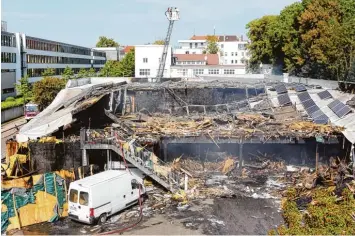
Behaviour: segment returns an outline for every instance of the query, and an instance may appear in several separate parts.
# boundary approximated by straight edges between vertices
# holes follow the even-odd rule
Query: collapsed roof
[[[158,110],[159,104],[153,102],[154,114],[148,114],[144,122],[136,123],[140,118],[135,116],[131,117],[124,116],[124,112],[120,115],[106,113],[115,123],[123,123],[138,136],[157,138],[153,136],[193,136],[200,135],[220,137],[264,136],[265,138],[285,135],[295,137],[305,138],[311,136],[323,135],[327,136],[342,132],[351,143],[355,143],[355,113],[351,112],[340,118],[327,106],[331,100],[321,99],[318,94],[323,89],[308,88],[309,95],[317,104],[322,112],[327,115],[332,125],[344,127],[344,129],[327,125],[310,125],[310,123],[301,123],[302,119],[312,121],[311,117],[304,116],[305,111],[298,97],[293,84],[287,84],[287,93],[291,102],[287,107],[280,103],[279,94],[269,89],[276,86],[272,84],[261,83],[262,81],[248,79],[248,82],[242,82],[219,79],[219,81],[180,82],[148,83],[144,84],[138,83],[131,83],[123,78],[90,78],[76,81],[77,85],[72,81],[60,92],[50,106],[43,111],[20,130],[17,140],[21,142],[52,134],[61,127],[74,122],[73,115],[91,106],[97,102],[105,95],[109,95],[112,91],[125,90],[120,95],[125,97],[120,101],[126,108],[126,97],[134,98],[127,104],[132,106],[128,113],[142,113],[137,108],[144,99],[148,100],[155,96],[154,94],[139,94],[143,91],[161,91],[176,102],[174,109],[181,112],[176,114],[172,109]],[[203,97],[198,90],[207,88],[217,89],[221,90],[235,88],[245,89],[247,99],[229,102],[225,104],[208,104],[208,97]],[[199,99],[207,104],[193,104],[189,101],[185,101],[179,97],[184,91],[193,88]],[[344,103],[351,99],[352,95],[330,89],[329,92],[334,99],[338,99]],[[264,111],[275,118],[269,119],[261,115]],[[138,92],[134,95],[127,95],[127,91]],[[213,114],[209,113],[208,107],[213,107]],[[247,117],[246,121],[240,118]],[[302,114],[306,119],[300,118]],[[176,131],[171,131],[174,126]],[[157,99],[165,99],[158,96]]]
[[[45,109],[21,128],[16,138],[18,142],[26,142],[30,139],[34,139],[52,134],[60,128],[70,124],[75,121],[73,115],[88,108],[100,100],[105,95],[117,87],[127,83],[127,79],[123,78],[84,78],[86,79],[70,80],[64,89],[60,91],[52,103]]]

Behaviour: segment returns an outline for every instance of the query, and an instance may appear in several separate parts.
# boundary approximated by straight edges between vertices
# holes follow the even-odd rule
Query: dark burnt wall
[[[57,144],[53,143],[46,143],[30,142],[29,146],[30,152],[31,163],[34,170],[38,170],[40,174],[41,173],[63,169],[67,169],[74,168],[81,166],[82,157],[82,152],[80,148],[80,142],[61,143]]]
[[[243,158],[246,163],[255,161],[257,157],[266,154],[271,160],[278,161],[284,160],[288,164],[300,165],[303,164],[315,165],[316,147],[316,143],[311,141],[304,144],[258,144],[251,144],[245,143],[242,150]],[[240,145],[236,143],[234,144],[229,143],[225,144],[218,144],[219,148],[214,144],[200,143],[171,143],[167,145],[167,161],[169,162],[182,155],[196,160],[213,162],[222,160],[218,154],[219,153],[225,152],[227,156],[239,157]],[[318,144],[319,160],[320,162],[327,163],[330,157],[334,157],[338,156],[341,157],[345,155],[344,150],[342,150],[339,144]],[[164,150],[161,149],[160,157],[164,157]]]
[[[167,91],[163,89],[159,90],[153,90],[145,91],[147,90],[137,91],[128,91],[128,95],[130,99],[130,103],[134,105],[134,111],[138,111],[144,108],[153,113],[156,112],[165,112],[169,109],[176,113],[175,109],[180,106],[181,101],[180,98],[188,104],[197,105],[211,105],[231,103],[236,101],[240,101],[246,99],[246,92],[245,88],[189,88],[185,89],[172,89],[176,97]],[[257,90],[253,88],[248,90],[249,97],[254,96],[263,92],[261,89]]]

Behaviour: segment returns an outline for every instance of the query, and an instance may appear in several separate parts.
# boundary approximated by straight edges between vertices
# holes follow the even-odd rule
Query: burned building
[[[45,170],[75,166],[81,158],[81,165],[96,164],[102,168],[124,168],[130,164],[137,167],[145,173],[168,188],[168,179],[172,172],[168,164],[178,157],[189,158],[202,162],[216,162],[231,156],[239,166],[263,158],[279,160],[294,164],[309,164],[314,166],[316,162],[326,162],[330,157],[341,156],[349,156],[353,150],[343,134],[349,130],[328,124],[332,121],[330,115],[313,117],[308,105],[302,102],[298,85],[288,84],[287,87],[260,81],[245,83],[235,81],[185,82],[142,83],[119,80],[102,81],[78,80],[78,84],[69,86],[59,94],[53,103],[36,118],[23,127],[18,137],[19,141],[54,135],[65,143],[69,142],[81,151],[71,151],[75,148],[62,147],[59,155],[45,154],[46,147],[30,148],[32,157]],[[319,113],[327,113],[315,107],[312,102],[311,107]],[[53,155],[60,159],[62,155],[63,160],[53,160]],[[351,111],[341,118],[352,116]],[[29,146],[42,144],[34,142]],[[314,88],[308,87],[310,94]],[[316,102],[320,104],[324,100]]]

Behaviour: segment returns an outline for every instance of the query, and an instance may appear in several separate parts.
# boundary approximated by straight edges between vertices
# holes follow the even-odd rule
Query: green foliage
[[[15,101],[15,98],[13,97],[8,97],[4,100],[7,101]]]
[[[96,45],[96,47],[118,47],[119,45],[118,43],[113,40],[115,39],[104,37],[106,36],[101,36],[100,35],[99,40]]]
[[[3,101],[1,103],[1,109],[4,110],[19,106],[23,106],[23,105],[31,100],[31,98],[24,99],[23,97],[13,98],[14,97],[10,97]]]
[[[18,84],[15,84],[16,89],[19,94],[21,94],[21,95],[25,100],[31,97],[32,95],[31,86],[30,82],[29,84],[28,76],[24,76],[26,77],[21,78]]]
[[[273,50],[280,47],[275,41],[275,34],[274,30],[277,23],[278,17],[273,15],[266,16],[261,17],[263,18],[253,20],[247,24],[248,36],[251,41],[251,43],[247,46],[251,53],[250,64],[251,62],[251,67],[257,67],[260,63],[267,64],[271,64],[276,62],[276,59],[281,55],[277,55],[278,50]]]
[[[98,75],[97,74],[94,68],[90,68],[88,72],[88,76],[90,77],[94,77]]]
[[[129,53],[127,53],[123,60],[119,61],[108,61],[106,62],[104,67],[100,70],[100,76],[105,77],[134,77],[135,69],[135,53],[133,48]]]
[[[54,76],[55,74],[55,70],[52,68],[47,68],[42,74],[43,77],[48,76]]]
[[[157,40],[152,44],[157,45],[164,45],[165,43],[165,41],[161,39],[162,40]]]
[[[85,78],[89,77],[89,71],[84,68],[81,68],[76,76],[76,78],[79,78],[77,79],[81,78]]]
[[[284,8],[279,15],[273,16],[264,16],[258,19],[253,20],[247,24],[248,36],[251,42],[248,46],[251,54],[250,62],[252,66],[261,62],[267,64],[281,65],[285,72],[308,77],[337,80],[352,80],[352,65],[355,58],[355,4],[353,0],[302,0],[304,1],[294,3]]]
[[[34,102],[38,104],[41,109],[41,110],[48,106],[54,99],[59,92],[59,91],[65,87],[66,81],[63,79],[55,77],[46,77],[41,80],[37,82],[34,83],[33,90],[33,96]]]
[[[72,69],[68,66],[64,69],[64,70],[62,74],[63,79],[66,80],[73,79],[74,77],[74,73]]]
[[[319,188],[311,192],[312,202],[307,207],[306,211],[302,213],[297,207],[295,200],[300,197],[299,193],[292,190],[289,193],[286,200],[283,205],[283,217],[286,224],[277,228],[277,230],[273,230],[269,232],[270,234],[287,235],[338,235],[355,234],[355,222],[351,215],[354,213],[355,205],[354,194],[347,188],[344,189],[342,193],[342,198],[340,201],[334,194],[334,186],[327,189],[323,188]],[[297,197],[293,196],[297,193]]]
[[[206,52],[209,54],[217,54],[219,52],[218,41],[218,37],[213,35],[208,35],[207,38],[207,48]]]

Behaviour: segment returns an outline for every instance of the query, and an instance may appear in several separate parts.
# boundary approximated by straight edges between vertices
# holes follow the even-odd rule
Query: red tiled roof
[[[219,42],[226,42],[239,41],[239,38],[235,35],[216,35],[216,37],[218,37]],[[190,40],[207,40],[207,35],[203,36],[195,36],[195,35],[191,37]]]
[[[191,37],[190,40],[206,40],[207,38],[207,36],[195,36],[195,35]]]
[[[219,63],[219,56],[216,54],[174,54],[174,57],[177,57],[177,61],[205,61],[205,57],[207,57],[207,64],[210,65],[218,65]]]
[[[131,49],[134,49],[134,46],[126,46],[124,49],[125,54],[126,53],[130,52]]]

